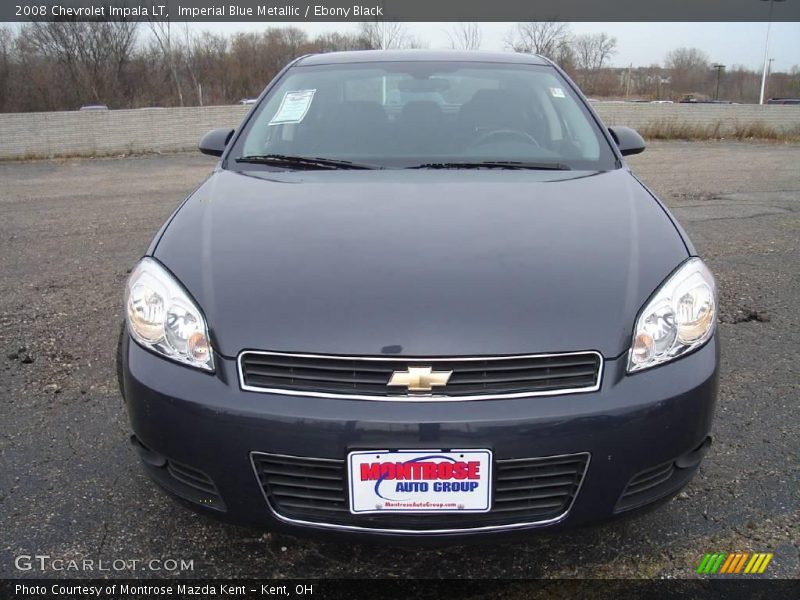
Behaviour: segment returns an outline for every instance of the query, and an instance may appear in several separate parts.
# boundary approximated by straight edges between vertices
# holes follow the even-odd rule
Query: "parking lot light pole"
[[[716,71],[716,88],[714,100],[719,100],[719,91],[721,71],[725,69],[725,65],[720,64],[716,63],[711,65]]]
[[[773,6],[774,2],[783,2],[787,0],[760,0],[763,2],[769,2],[769,6],[768,23],[765,43],[763,67],[759,104],[764,104],[768,63],[768,58],[769,40],[772,17]]]

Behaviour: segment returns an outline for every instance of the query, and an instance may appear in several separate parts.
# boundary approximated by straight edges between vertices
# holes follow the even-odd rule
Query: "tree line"
[[[31,22],[18,27],[0,26],[0,112],[73,110],[87,104],[105,104],[112,108],[213,105],[229,104],[258,95],[269,80],[289,61],[302,54],[330,51],[427,47],[425,41],[411,36],[403,23],[375,22],[362,23],[353,31],[326,33],[312,36],[297,27],[267,27],[259,32],[242,32],[229,35],[207,31],[198,33],[183,23],[90,22],[68,20],[53,22]],[[573,77],[589,97],[678,100],[689,93],[701,99],[714,97],[739,102],[757,102],[761,74],[737,65],[716,69],[707,54],[695,48],[680,48],[668,53],[662,65],[622,68],[609,66],[617,50],[617,39],[604,33],[574,35],[567,23],[533,22],[519,23],[506,34],[505,43],[509,50],[541,54],[554,60]],[[482,32],[475,23],[453,23],[448,34],[452,48],[481,49]],[[767,96],[800,96],[800,68],[795,67],[788,73],[771,73]]]

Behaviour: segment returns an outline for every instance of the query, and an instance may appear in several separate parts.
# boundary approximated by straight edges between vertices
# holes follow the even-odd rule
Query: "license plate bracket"
[[[388,513],[415,513],[419,514],[478,513],[490,511],[492,476],[492,452],[487,449],[467,450],[369,450],[349,452],[348,457],[349,505],[351,514]]]

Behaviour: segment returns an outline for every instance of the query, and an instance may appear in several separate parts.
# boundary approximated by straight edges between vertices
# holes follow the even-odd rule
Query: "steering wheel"
[[[468,147],[475,147],[486,143],[493,138],[515,138],[534,145],[541,148],[541,146],[538,141],[528,133],[522,131],[509,129],[499,129],[486,132],[470,143]]]

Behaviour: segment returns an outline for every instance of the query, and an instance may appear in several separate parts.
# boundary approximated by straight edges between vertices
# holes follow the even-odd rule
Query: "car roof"
[[[359,51],[333,52],[308,55],[301,58],[295,64],[305,66],[331,64],[378,62],[424,61],[477,62],[546,65],[551,64],[546,59],[538,55],[512,52],[492,52],[445,50],[361,50]]]

